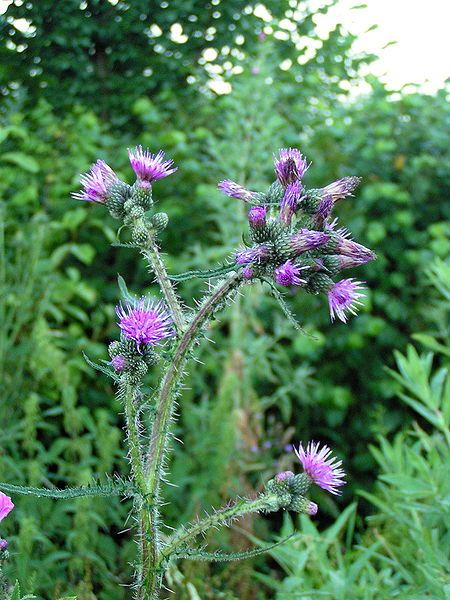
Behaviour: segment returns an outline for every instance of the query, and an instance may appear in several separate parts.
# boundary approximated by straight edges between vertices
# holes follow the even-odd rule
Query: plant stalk
[[[166,269],[161,257],[156,240],[152,237],[145,247],[141,249],[142,254],[150,262],[151,266],[169,309],[178,333],[181,334],[185,328],[185,320],[181,305],[171,281],[168,277]]]
[[[152,506],[149,512],[149,520],[147,532],[147,551],[155,560],[152,567],[144,575],[145,586],[148,595],[141,598],[157,598],[157,594],[161,584],[161,573],[157,572],[159,551],[159,540],[158,530],[159,512],[158,508],[159,486],[163,468],[163,463],[168,443],[169,433],[169,426],[173,411],[174,391],[182,375],[188,353],[192,346],[200,329],[212,314],[219,304],[225,299],[231,291],[237,288],[241,281],[240,275],[235,273],[224,281],[220,282],[209,297],[205,300],[187,329],[183,334],[163,378],[156,404],[156,411],[149,448],[145,465],[146,487],[147,497],[151,499]]]

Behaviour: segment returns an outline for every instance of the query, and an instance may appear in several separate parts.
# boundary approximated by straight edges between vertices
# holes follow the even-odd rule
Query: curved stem
[[[194,343],[200,329],[212,314],[231,291],[237,288],[241,281],[241,276],[235,273],[217,286],[200,307],[196,315],[182,336],[163,378],[156,404],[156,413],[145,467],[147,497],[152,500],[152,507],[149,513],[148,548],[150,555],[157,557],[159,553],[158,524],[159,514],[158,505],[159,486],[169,434],[169,426],[173,411],[174,391],[181,378],[188,353]],[[147,589],[154,597],[160,584],[160,575],[156,572],[146,572]]]
[[[185,328],[185,320],[181,305],[171,281],[168,277],[165,266],[161,258],[158,246],[154,238],[152,238],[145,247],[141,249],[142,254],[149,260],[157,281],[165,298],[167,304],[171,313],[173,320],[178,331],[180,334]]]
[[[178,547],[188,544],[191,540],[211,528],[227,524],[232,520],[249,513],[265,511],[270,512],[277,511],[280,507],[280,499],[274,494],[264,494],[253,500],[243,499],[230,506],[221,509],[203,519],[189,525],[179,532],[175,534],[161,553],[160,563],[169,558]]]

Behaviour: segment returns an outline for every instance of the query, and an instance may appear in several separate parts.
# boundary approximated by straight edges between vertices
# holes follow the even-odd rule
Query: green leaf
[[[2,161],[7,162],[14,164],[18,166],[24,170],[33,174],[39,172],[39,165],[37,161],[32,157],[19,152],[10,152],[4,154],[0,157]]]
[[[131,294],[128,289],[125,281],[121,275],[118,275],[117,278],[119,288],[123,299],[130,303],[134,305],[136,302],[137,298],[136,296]]]

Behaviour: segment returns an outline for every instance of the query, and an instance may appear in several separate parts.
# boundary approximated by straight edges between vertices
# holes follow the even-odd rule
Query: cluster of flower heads
[[[300,287],[311,294],[327,293],[331,318],[346,321],[349,313],[355,314],[363,294],[361,282],[350,278],[334,281],[337,274],[343,270],[361,265],[375,258],[375,254],[371,250],[352,240],[349,231],[337,226],[337,220],[332,218],[332,211],[337,201],[352,195],[361,180],[357,177],[345,177],[321,189],[305,189],[302,179],[310,165],[297,148],[280,149],[275,159],[276,180],[265,193],[252,192],[229,180],[220,181],[218,188],[228,196],[239,199],[249,204],[248,220],[250,227],[250,239],[248,245],[237,252],[234,257],[237,266],[241,267],[242,276],[247,279],[271,277],[278,285],[289,287]]]
[[[282,499],[281,505],[287,509],[306,513],[312,516],[318,512],[318,505],[307,498],[305,496],[312,484],[316,485],[334,495],[340,495],[339,488],[345,485],[345,474],[341,466],[343,462],[332,456],[331,451],[325,444],[322,448],[319,443],[311,442],[304,448],[301,443],[298,449],[294,449],[295,453],[303,467],[303,473],[295,475],[292,471],[284,471],[277,474],[266,486],[269,492],[273,492]]]
[[[0,492],[0,521],[7,517],[10,512],[14,509],[14,505],[10,497],[6,495],[2,492]],[[8,544],[7,540],[0,539],[0,551],[6,550],[8,548]]]
[[[164,178],[173,173],[177,170],[172,160],[165,159],[165,154],[161,149],[157,154],[153,154],[147,149],[144,150],[140,144],[133,150],[129,149],[128,153],[131,166],[137,177],[137,183],[142,188],[150,188],[152,183],[157,180]],[[112,187],[120,182],[119,178],[113,170],[103,160],[99,160],[92,165],[90,171],[79,178],[83,188],[80,192],[73,193],[72,197],[76,199],[99,203],[106,204],[110,195]]]

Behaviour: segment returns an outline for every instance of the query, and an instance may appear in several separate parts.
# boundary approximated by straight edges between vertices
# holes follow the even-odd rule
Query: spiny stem
[[[185,328],[185,318],[180,303],[173,286],[169,278],[164,264],[161,258],[158,246],[153,236],[141,251],[144,256],[149,260],[157,281],[164,296],[176,327],[179,333],[183,332]]]
[[[173,537],[161,552],[160,563],[169,558],[178,547],[188,544],[191,540],[211,528],[229,523],[232,519],[237,518],[249,513],[264,511],[268,512],[277,511],[280,507],[280,502],[278,498],[275,494],[264,494],[253,500],[243,499],[228,507],[223,508],[217,511],[203,519],[191,524],[187,526]]]
[[[158,556],[159,552],[158,527],[159,512],[157,506],[159,491],[159,486],[169,434],[169,425],[173,410],[173,392],[182,374],[188,352],[192,346],[200,329],[217,307],[240,282],[240,275],[234,274],[227,279],[218,284],[214,291],[204,302],[187,329],[182,336],[176,349],[173,358],[166,371],[162,381],[156,404],[156,411],[146,463],[146,485],[148,497],[152,498],[153,506],[149,513],[150,527],[148,545],[151,556]],[[159,576],[154,571],[146,574],[148,588],[154,595],[157,589]]]
[[[139,424],[135,402],[136,402],[137,391],[136,387],[128,383],[121,383],[119,394],[124,398],[127,435],[129,450],[131,469],[134,482],[141,493],[145,494],[146,489],[145,484],[145,480],[143,468],[143,459],[140,447],[139,430]]]

